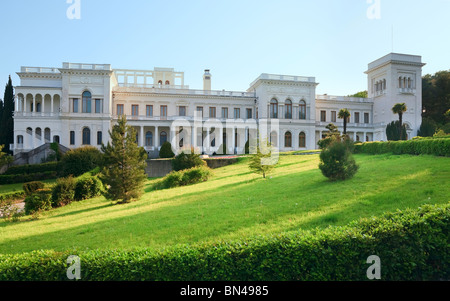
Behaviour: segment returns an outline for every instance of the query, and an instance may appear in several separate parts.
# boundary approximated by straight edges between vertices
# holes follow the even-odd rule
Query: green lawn
[[[16,192],[23,191],[23,183],[18,183],[14,184],[10,184],[0,185],[0,194],[12,192]],[[42,182],[47,184],[47,186],[49,186],[55,183],[57,181],[54,179],[50,179],[52,180],[43,180]]]
[[[210,181],[192,186],[151,192],[152,183],[157,179],[149,179],[145,194],[139,201],[124,205],[113,205],[102,197],[77,203],[45,213],[39,220],[31,221],[29,217],[24,217],[21,222],[15,223],[0,222],[0,253],[16,253],[42,249],[53,249],[58,251],[75,248],[81,250],[101,248],[106,249],[142,247],[158,248],[184,243],[212,242],[270,233],[274,233],[332,225],[343,225],[358,218],[379,215],[384,212],[407,208],[416,208],[424,204],[440,204],[449,202],[450,158],[429,156],[387,155],[354,155],[361,168],[353,179],[343,182],[329,182],[318,169],[319,155],[280,155],[280,164],[270,178],[265,179],[248,171],[246,158],[240,158],[240,163],[215,170],[215,176]]]

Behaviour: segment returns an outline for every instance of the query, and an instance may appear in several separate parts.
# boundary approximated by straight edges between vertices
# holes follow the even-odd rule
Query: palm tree
[[[392,108],[392,112],[399,115],[399,126],[400,140],[403,140],[402,130],[403,128],[402,119],[403,113],[407,111],[407,106],[404,104],[406,103],[396,103]]]
[[[347,121],[350,116],[350,111],[349,113],[348,109],[344,108],[345,109],[341,109],[338,114],[338,118],[343,119],[344,125],[343,134],[345,135],[348,133],[346,132],[347,126]]]

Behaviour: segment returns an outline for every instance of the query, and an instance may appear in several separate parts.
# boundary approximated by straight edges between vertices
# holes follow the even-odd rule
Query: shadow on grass
[[[409,203],[422,203],[421,196],[408,193],[410,186],[419,183],[428,174],[420,172],[429,168],[423,165],[419,171],[411,167],[391,166],[391,162],[381,164],[375,161],[365,163],[353,179],[345,181],[329,182],[317,169],[277,177],[269,181],[257,178],[237,182],[202,191],[168,197],[158,202],[172,202],[175,206],[163,206],[140,213],[88,223],[82,226],[70,227],[41,234],[31,235],[25,238],[4,240],[0,249],[5,252],[6,245],[13,245],[22,252],[38,249],[52,249],[61,250],[74,246],[81,248],[105,248],[171,245],[181,243],[194,243],[211,240],[219,236],[232,236],[236,233],[246,233],[248,229],[270,229],[271,223],[276,230],[278,225],[283,232],[320,226],[348,224],[355,211],[360,212],[366,217],[382,212],[384,208],[396,208],[385,199],[397,194],[399,190],[410,197]],[[283,224],[292,215],[301,217],[298,221],[288,225]],[[419,175],[407,179],[409,167]],[[432,180],[445,185],[445,174],[438,179]],[[371,174],[374,168],[382,172],[375,177]],[[292,210],[292,205],[297,201],[299,205],[297,211]],[[262,218],[255,217],[257,212],[267,215]],[[279,202],[280,197],[288,198],[284,204]],[[311,212],[315,214],[310,218],[302,218]],[[240,188],[245,184],[250,185],[245,191]],[[186,199],[182,203],[176,204],[180,197]],[[399,173],[393,176],[392,169]],[[320,191],[319,197],[315,196]],[[130,239],[131,233],[134,239]]]

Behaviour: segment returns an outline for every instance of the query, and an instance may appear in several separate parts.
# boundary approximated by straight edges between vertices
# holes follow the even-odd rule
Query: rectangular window
[[[179,109],[179,116],[186,116],[186,106],[180,106]]]
[[[196,109],[198,113],[197,112],[198,116],[199,117],[203,118],[203,107],[197,107],[197,109]]]
[[[369,113],[364,113],[364,123],[368,124],[369,122]]]
[[[73,111],[74,113],[78,113],[79,109],[79,100],[80,99],[77,98],[73,99]]]
[[[326,111],[320,111],[320,118],[321,122],[325,122],[326,120]]]
[[[209,110],[209,117],[212,118],[216,118],[216,108],[214,107],[210,107]]]
[[[246,110],[247,114],[247,119],[252,119],[252,109],[247,108]]]
[[[240,108],[235,108],[234,111],[234,119],[239,119],[240,117]]]
[[[222,118],[227,119],[228,119],[228,108],[222,108]]]
[[[146,116],[149,117],[153,117],[153,105],[147,105],[146,108]]]
[[[139,116],[139,105],[132,105],[132,116]]]
[[[83,98],[82,105],[82,112],[85,113],[91,113],[92,111],[91,112],[92,106],[92,102],[90,98]]]
[[[163,117],[167,117],[167,106],[165,105],[161,105],[160,110],[160,116]]]
[[[95,113],[102,113],[101,99],[95,99]]]
[[[97,145],[102,145],[102,133],[103,132],[99,131],[97,133]]]
[[[70,131],[70,145],[75,145],[75,133],[74,131]]]
[[[336,118],[337,116],[336,111],[331,111],[331,122],[336,122]]]
[[[354,116],[355,114],[355,123],[360,123],[360,117],[359,112],[355,112]]]
[[[119,116],[124,115],[124,105],[122,104],[118,104],[117,107],[117,115]]]

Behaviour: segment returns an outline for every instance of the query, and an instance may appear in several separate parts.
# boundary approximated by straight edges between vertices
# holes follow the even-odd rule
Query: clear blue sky
[[[424,68],[424,74],[450,69],[450,0],[409,1],[405,0],[380,0],[380,19],[368,19],[367,11],[377,0],[329,0],[208,0],[175,0],[167,1],[145,0],[81,0],[81,17],[78,21],[68,19],[66,12],[70,5],[64,0],[15,0],[11,1],[0,1],[2,40],[0,51],[0,88],[6,84],[8,75],[12,75],[13,85],[19,85],[18,72],[21,66],[62,67],[62,62],[89,63],[110,63],[114,68],[149,69],[156,67],[171,67],[185,72],[185,83],[194,89],[201,89],[203,70],[209,68],[213,76],[212,89],[245,91],[253,80],[262,73],[314,76],[320,84],[317,89],[318,94],[348,95],[366,89],[367,84],[365,72],[368,63],[391,52],[396,52],[419,55],[427,64]],[[392,28],[394,28],[394,42],[392,46]]]

